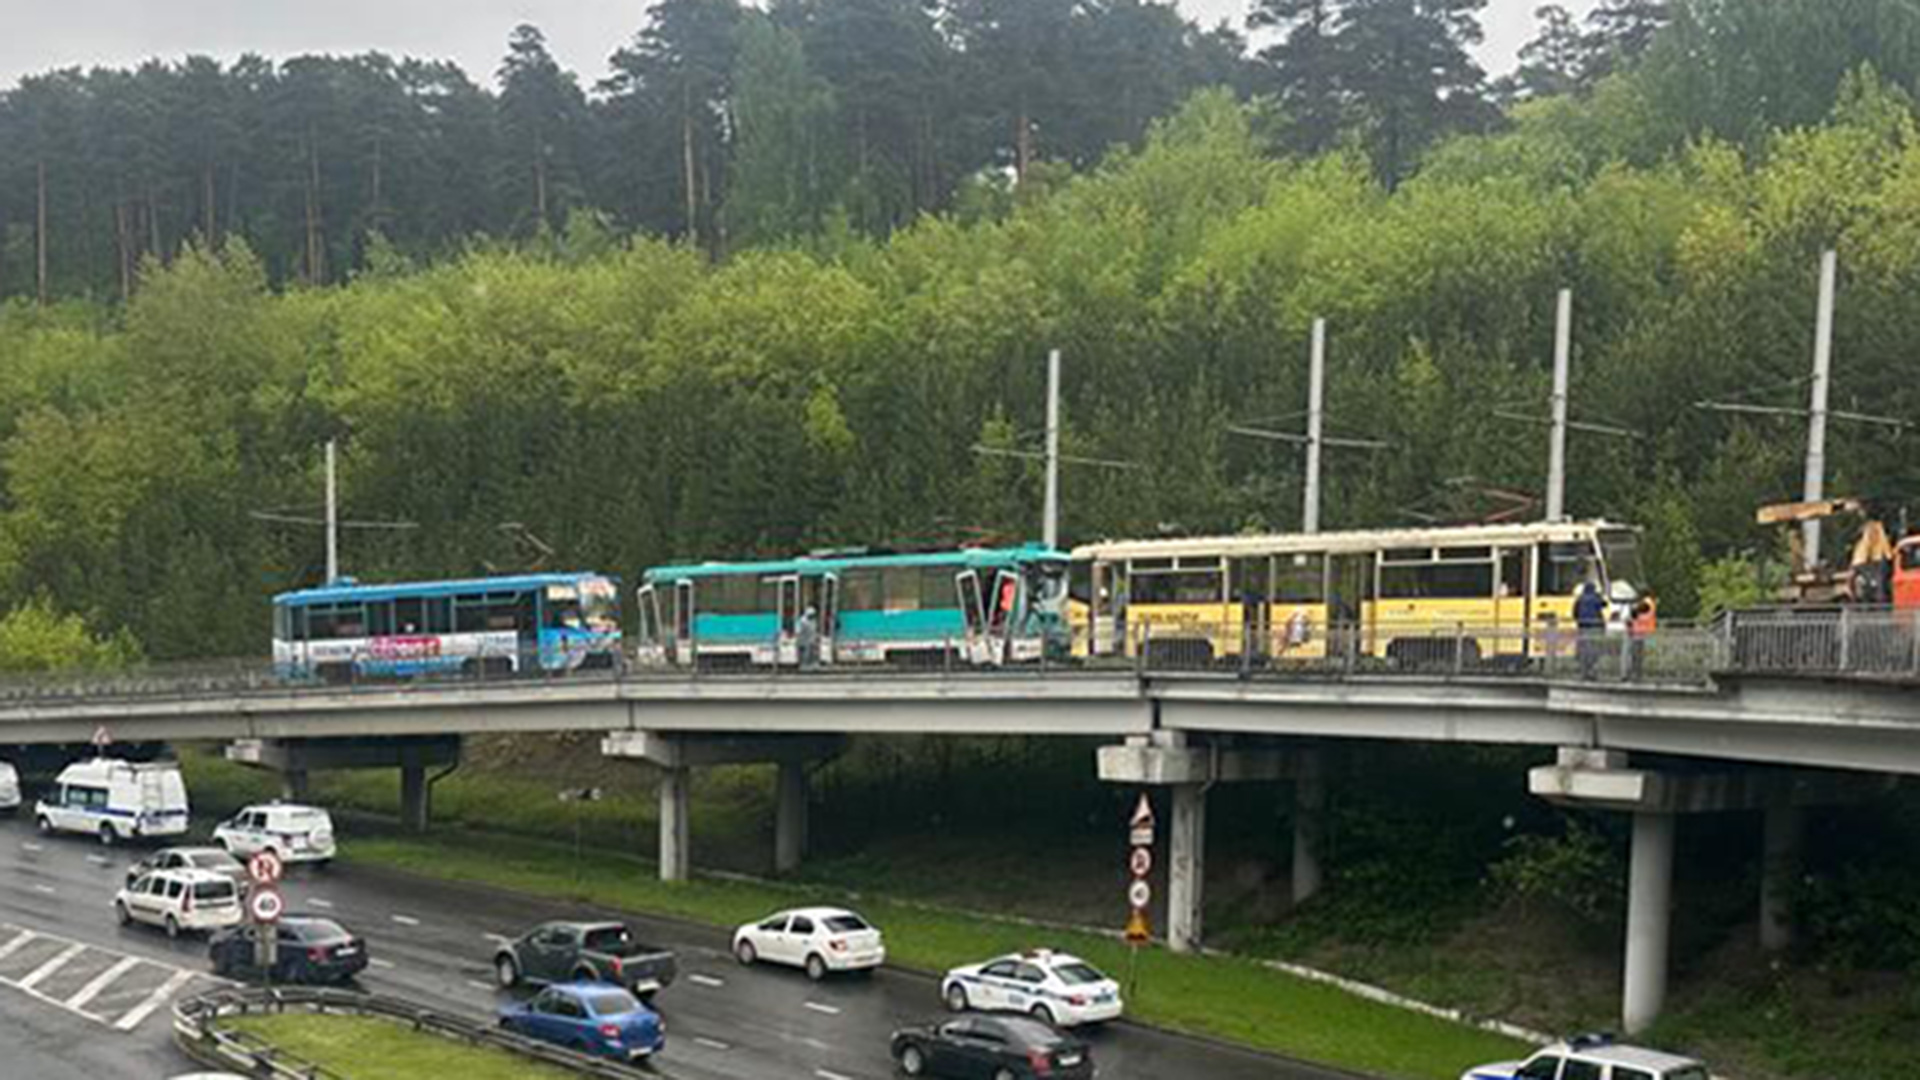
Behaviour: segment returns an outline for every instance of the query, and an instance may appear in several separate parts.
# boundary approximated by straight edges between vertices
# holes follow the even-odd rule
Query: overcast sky
[[[556,57],[589,87],[604,74],[607,56],[642,24],[648,0],[157,0],[0,0],[0,87],[12,86],[20,76],[63,66],[128,66],[153,55],[169,58],[200,52],[225,61],[250,50],[276,59],[301,53],[349,53],[377,50],[394,55],[454,59],[477,81],[490,85],[511,27],[529,21],[542,28]],[[1482,19],[1487,39],[1479,58],[1491,73],[1510,70],[1516,49],[1534,34],[1533,9],[1546,0],[1488,0]],[[1239,26],[1249,0],[1176,0],[1187,15],[1209,25],[1225,19]],[[1561,0],[1582,16],[1595,0]]]

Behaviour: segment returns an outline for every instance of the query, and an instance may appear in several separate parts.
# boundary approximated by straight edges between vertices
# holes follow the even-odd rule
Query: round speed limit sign
[[[1152,849],[1145,847],[1137,847],[1132,850],[1130,857],[1130,868],[1132,876],[1136,878],[1146,878],[1152,871]]]
[[[278,891],[270,887],[259,887],[248,896],[247,905],[250,914],[257,923],[274,923],[283,914],[285,907],[284,899]]]
[[[1143,880],[1136,880],[1129,886],[1128,897],[1131,907],[1145,909],[1151,901],[1152,892],[1149,883]]]

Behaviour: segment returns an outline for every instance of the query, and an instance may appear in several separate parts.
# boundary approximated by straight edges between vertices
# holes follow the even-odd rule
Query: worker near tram
[[[1573,606],[1573,613],[1578,633],[1577,654],[1582,679],[1590,680],[1595,677],[1606,621],[1606,605],[1594,579],[1588,578],[1583,584]]]

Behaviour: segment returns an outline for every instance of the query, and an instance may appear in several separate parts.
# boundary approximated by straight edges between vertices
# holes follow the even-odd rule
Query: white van
[[[17,810],[22,802],[17,771],[13,765],[4,761],[0,761],[0,812],[11,812]]]
[[[243,860],[262,850],[272,850],[285,863],[327,863],[335,857],[336,851],[332,821],[326,810],[310,806],[276,802],[246,807],[214,829],[213,840],[235,857]]]
[[[41,832],[67,831],[97,836],[104,845],[130,839],[183,835],[188,829],[189,810],[186,789],[176,762],[136,763],[115,759],[99,758],[67,766],[59,775],[49,797],[35,802],[35,816]]]

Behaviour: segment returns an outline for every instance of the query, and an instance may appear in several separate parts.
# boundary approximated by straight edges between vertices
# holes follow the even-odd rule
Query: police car
[[[1085,961],[1068,954],[1040,949],[1003,956],[978,964],[954,968],[943,977],[941,992],[947,1006],[956,1013],[970,1009],[1026,1013],[1043,1022],[1064,1027],[1116,1019],[1124,1009],[1118,984]]]
[[[1695,1059],[1616,1043],[1609,1034],[1582,1035],[1545,1047],[1523,1061],[1502,1062],[1476,1067],[1462,1074],[1461,1080],[1710,1080],[1706,1065]]]

